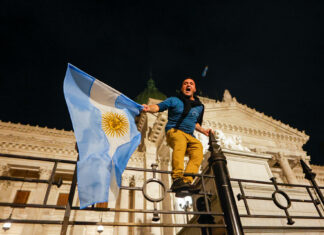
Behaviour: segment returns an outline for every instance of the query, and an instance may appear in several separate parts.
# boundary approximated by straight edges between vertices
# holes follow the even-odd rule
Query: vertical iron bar
[[[55,173],[57,166],[58,162],[56,161],[55,161],[51,174],[50,178],[49,179],[48,185],[45,196],[43,203],[45,206],[47,203],[48,198],[51,188],[54,178]]]
[[[203,188],[204,198],[205,203],[206,207],[206,211],[209,212],[210,212],[209,201],[208,201],[206,189],[204,180],[204,176],[202,174],[201,179]],[[211,234],[210,233],[210,228],[201,228],[201,231],[202,235],[206,234],[207,235],[213,235]]]
[[[313,186],[317,193],[323,205],[324,205],[324,198],[322,193],[320,189],[315,180],[316,174],[317,173],[312,172],[312,169],[302,160],[300,160],[301,165],[303,169],[303,173],[305,174],[305,178],[309,180]]]
[[[306,187],[308,194],[309,194],[312,201],[320,217],[324,217],[323,216],[318,207],[318,205],[315,200],[309,188],[310,187]]]
[[[229,173],[227,167],[227,163],[226,158],[216,140],[212,132],[210,130],[209,137],[209,143],[210,147],[211,155],[209,159],[209,162],[214,172],[214,178],[218,192],[219,197],[222,208],[224,213],[224,217],[227,229],[227,235],[242,235],[244,234],[242,226],[234,196],[229,178]]]
[[[201,177],[203,189],[205,203],[206,205],[207,212],[210,212],[209,202],[208,201],[206,189],[204,180],[204,176],[202,175]]]
[[[248,215],[251,215],[247,201],[243,187],[241,181],[239,180],[238,182],[239,186],[242,196],[245,206],[246,210]]]
[[[281,193],[282,196],[284,192],[280,190],[277,184],[276,177],[269,178],[273,183],[275,190],[273,194],[272,195],[273,202],[274,202],[276,206],[283,210],[284,210],[285,213],[287,218],[287,223],[288,225],[292,225],[296,222],[294,221],[293,221],[288,211],[288,209],[291,205],[291,201],[288,196],[288,194],[286,199],[288,204],[287,207],[281,207],[276,203],[275,198],[275,194],[277,193]]]
[[[74,198],[77,181],[77,164],[76,164],[70,189],[68,200],[68,202],[66,206],[64,217],[61,230],[61,235],[66,235],[67,229],[68,227],[71,210],[71,209],[73,202],[73,198]]]

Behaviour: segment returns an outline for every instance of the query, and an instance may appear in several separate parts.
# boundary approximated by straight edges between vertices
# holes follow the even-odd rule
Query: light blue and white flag
[[[111,201],[115,201],[118,195],[119,189],[121,185],[121,177],[130,157],[140,143],[141,138],[134,121],[135,116],[139,114],[143,107],[130,99],[119,92],[70,64],[68,64],[64,84],[64,94],[69,111],[79,151],[79,160],[77,164],[78,189],[80,202],[80,208],[84,208],[95,203]]]

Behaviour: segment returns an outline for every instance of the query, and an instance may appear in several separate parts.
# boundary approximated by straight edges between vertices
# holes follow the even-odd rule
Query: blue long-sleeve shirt
[[[171,97],[158,104],[159,108],[159,112],[166,111],[164,110],[168,109],[168,122],[165,128],[166,132],[172,128],[175,128],[178,122],[182,115],[184,109],[184,105],[183,103],[179,98],[175,97]],[[202,105],[200,106],[192,107],[187,115],[182,121],[177,129],[178,129],[192,135],[195,129],[196,124],[198,121],[198,119],[201,114],[203,110],[203,106]]]

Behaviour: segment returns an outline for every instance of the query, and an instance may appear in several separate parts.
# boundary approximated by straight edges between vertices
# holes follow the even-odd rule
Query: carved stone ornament
[[[223,102],[229,103],[227,102],[232,102],[232,97],[229,91],[230,90],[225,89],[223,96]]]
[[[247,152],[251,152],[251,150],[247,147],[242,145],[242,140],[241,136],[235,135],[226,135],[220,130],[215,130],[215,136],[218,143],[222,148],[226,148],[226,149],[243,151]],[[197,138],[201,141],[202,145],[203,143],[204,153],[207,152],[209,145],[208,146],[209,139],[205,135],[198,133],[197,134]]]
[[[1,164],[0,167],[0,175],[4,176],[8,176],[9,174],[9,167],[5,164]]]

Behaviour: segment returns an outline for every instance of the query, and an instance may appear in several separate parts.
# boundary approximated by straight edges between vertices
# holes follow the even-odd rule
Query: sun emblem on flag
[[[129,126],[128,120],[124,114],[117,113],[111,112],[107,112],[102,115],[102,127],[104,131],[108,136],[113,137],[121,137],[127,134]]]

